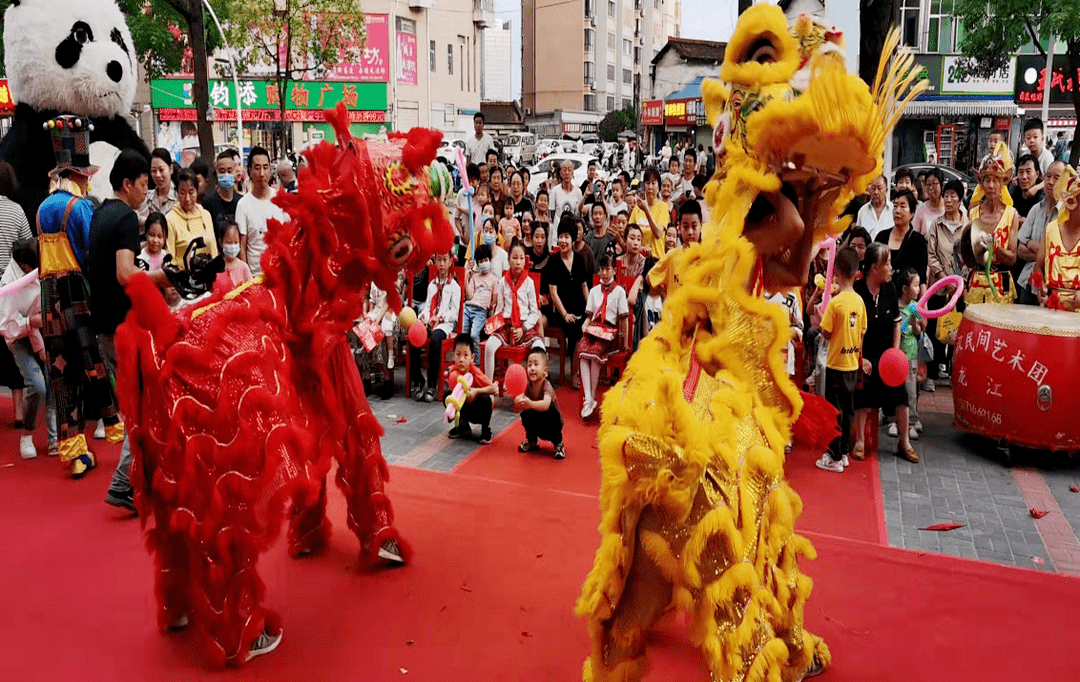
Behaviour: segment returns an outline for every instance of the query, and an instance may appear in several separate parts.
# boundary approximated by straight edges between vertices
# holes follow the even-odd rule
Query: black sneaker
[[[401,551],[396,541],[391,539],[384,542],[378,552],[379,558],[391,565],[403,565],[405,562]]]
[[[414,384],[411,390],[411,396],[414,400],[419,401],[423,400],[424,392],[424,384],[418,383],[419,384]]]
[[[481,444],[489,444],[492,440],[492,433],[490,427],[484,426],[481,430],[481,434],[478,442]]]
[[[463,424],[463,425],[456,427],[451,428],[447,435],[452,439],[456,439],[471,434],[471,430],[469,426]]]
[[[137,510],[133,502],[133,491],[130,487],[122,492],[118,492],[111,489],[108,491],[105,500],[106,503],[115,507],[121,508],[137,514]]]
[[[248,660],[271,652],[276,649],[282,640],[283,630],[280,630],[276,635],[272,635],[265,631],[253,642],[248,656]]]
[[[565,454],[563,442],[559,444],[555,446],[553,457],[557,460],[562,460],[565,458]]]
[[[424,402],[431,403],[435,401],[436,396],[436,392],[435,388],[428,388],[423,397]]]
[[[517,451],[524,453],[533,452],[540,450],[539,445],[537,441],[527,439],[520,444]]]

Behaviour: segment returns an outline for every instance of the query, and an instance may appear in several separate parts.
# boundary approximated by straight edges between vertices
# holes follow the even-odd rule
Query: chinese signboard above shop
[[[1018,105],[1042,105],[1046,85],[1045,72],[1046,59],[1036,55],[1022,55],[1017,58],[1015,100]],[[1080,86],[1080,72],[1070,73],[1067,56],[1059,55],[1054,58],[1052,75],[1050,79],[1050,104],[1072,104],[1074,91]]]
[[[691,99],[689,100],[669,100],[665,103],[663,112],[665,124],[669,126],[694,126],[699,124],[699,118],[704,119],[704,109],[703,102],[699,99]]]
[[[1012,59],[1005,67],[985,78],[980,78],[964,73],[969,58],[952,55],[942,57],[941,94],[1007,94],[1011,92],[1015,80],[1016,60]]]
[[[644,101],[642,107],[641,121],[642,125],[653,125],[651,126],[663,125],[664,121],[664,104],[663,100],[651,100],[649,101]]]
[[[352,81],[364,83],[386,83],[389,79],[389,43],[388,14],[364,14],[366,40],[358,63],[340,63],[327,74],[326,80],[335,81]]]
[[[284,97],[286,108],[286,121],[324,121],[323,112],[343,102],[349,111],[349,119],[354,122],[384,122],[387,105],[387,88],[385,83],[297,81],[289,83]],[[157,111],[160,120],[195,120],[196,112],[192,98],[193,81],[185,79],[159,79],[151,81],[151,105]],[[239,100],[244,121],[280,121],[280,104],[283,98],[275,82],[262,80],[240,80]],[[220,122],[236,122],[237,93],[233,80],[210,80],[210,102],[214,110],[214,120]]]

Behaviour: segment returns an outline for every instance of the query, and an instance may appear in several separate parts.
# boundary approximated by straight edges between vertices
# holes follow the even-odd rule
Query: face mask
[[[236,180],[235,175],[227,173],[218,175],[218,184],[222,189],[229,190],[235,187]]]
[[[478,264],[480,274],[488,274],[491,270],[491,265],[490,261],[485,260]]]
[[[227,257],[232,258],[237,258],[240,252],[240,244],[224,244],[222,247],[223,254]]]
[[[489,233],[483,234],[483,241],[485,245],[491,246],[495,244],[496,240],[496,236]]]

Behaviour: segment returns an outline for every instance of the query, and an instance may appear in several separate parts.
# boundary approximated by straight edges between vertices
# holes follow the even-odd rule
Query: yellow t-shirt
[[[826,364],[827,368],[842,371],[855,371],[859,369],[862,346],[862,340],[867,328],[867,316],[865,306],[860,296],[852,291],[842,291],[830,299],[821,321],[821,329],[830,333],[828,355]]]
[[[664,201],[658,198],[650,207],[650,212],[656,225],[661,229],[661,237],[657,240],[654,236],[647,217],[639,207],[635,207],[630,216],[629,223],[640,225],[642,232],[642,243],[644,247],[650,250],[653,257],[659,258],[665,254],[664,241],[664,234],[670,221],[670,209]]]
[[[190,242],[196,238],[200,237],[204,238],[205,247],[201,251],[215,258],[218,254],[217,244],[211,216],[207,210],[201,206],[196,206],[197,211],[193,214],[184,214],[178,202],[166,216],[168,229],[165,247],[166,252],[172,255],[174,264],[183,269],[183,259]]]

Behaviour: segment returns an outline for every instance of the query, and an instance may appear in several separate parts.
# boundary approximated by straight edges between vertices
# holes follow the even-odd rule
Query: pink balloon
[[[878,371],[883,383],[891,387],[897,387],[903,384],[907,378],[910,369],[909,360],[902,350],[898,348],[890,348],[883,353],[879,361]]]
[[[528,383],[526,372],[523,366],[515,364],[507,368],[504,383],[507,393],[515,397],[524,393]]]
[[[427,340],[428,336],[426,326],[422,323],[418,321],[410,325],[408,332],[408,339],[411,345],[418,348],[423,347]]]

